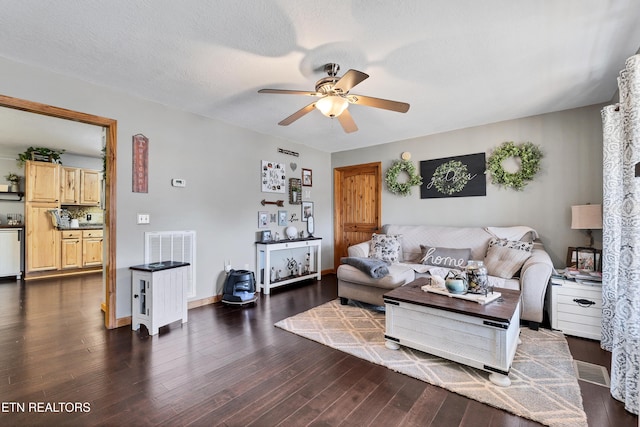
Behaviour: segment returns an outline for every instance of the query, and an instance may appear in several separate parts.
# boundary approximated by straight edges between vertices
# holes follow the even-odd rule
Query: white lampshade
[[[599,204],[590,204],[586,205],[580,205],[572,206],[572,216],[571,229],[585,229],[589,230],[598,229],[602,229],[602,206]]]
[[[318,100],[315,105],[317,109],[321,111],[325,116],[332,118],[337,117],[346,109],[348,105],[348,101],[344,98],[340,96],[334,95],[328,95]]]

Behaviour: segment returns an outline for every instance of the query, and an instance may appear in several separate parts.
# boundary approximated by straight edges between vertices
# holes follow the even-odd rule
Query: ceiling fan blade
[[[377,98],[365,96],[357,95],[348,96],[349,101],[355,104],[384,109],[398,112],[405,113],[409,110],[410,106],[408,103],[401,102]]]
[[[333,87],[334,90],[341,90],[343,94],[347,92],[357,85],[369,77],[369,75],[365,73],[356,70],[350,69],[339,79]]]
[[[350,133],[354,132],[358,130],[358,128],[356,124],[348,110],[346,109],[337,117],[341,125],[346,133]]]
[[[282,126],[287,126],[315,109],[315,102],[308,105],[297,111],[288,117],[279,122],[278,124]]]
[[[297,90],[292,90],[270,89],[262,89],[257,92],[260,93],[283,94],[297,95],[318,96],[322,96],[323,94],[316,92],[305,91]]]

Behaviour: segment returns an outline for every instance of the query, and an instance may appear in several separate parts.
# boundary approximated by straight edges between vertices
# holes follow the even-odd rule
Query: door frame
[[[106,328],[112,329],[117,327],[115,310],[116,292],[116,258],[115,254],[116,242],[116,199],[117,177],[116,170],[117,134],[117,121],[113,119],[102,117],[12,97],[0,95],[0,106],[37,114],[89,124],[104,127],[106,131],[105,149],[105,219],[104,224],[106,239],[106,256],[103,263],[105,278],[105,305],[104,310]]]

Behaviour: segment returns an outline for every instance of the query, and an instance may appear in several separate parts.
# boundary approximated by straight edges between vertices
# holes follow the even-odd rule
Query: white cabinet
[[[313,278],[321,280],[321,238],[312,238],[276,241],[272,242],[256,242],[256,265],[259,274],[257,280],[258,284],[262,289],[265,295],[269,294],[271,288]],[[270,276],[274,261],[279,262],[287,258],[288,253],[283,251],[301,250],[306,249],[309,254],[309,271],[301,274],[295,273],[292,275],[283,273],[279,279],[272,281]],[[276,259],[275,254],[280,251],[278,255],[281,259]]]
[[[187,311],[188,263],[166,261],[159,263],[147,264],[130,267],[132,271],[132,330],[138,330],[141,324],[146,326],[150,335],[156,335],[160,327],[179,320],[186,324],[188,317]]]
[[[550,320],[552,328],[560,330],[565,334],[597,340],[601,340],[602,298],[602,285],[584,285],[571,280],[553,277],[551,281],[551,296],[550,300],[551,310]]]
[[[21,244],[23,237],[22,229],[0,229],[0,277],[14,276],[19,279],[21,276],[21,252],[22,254]]]

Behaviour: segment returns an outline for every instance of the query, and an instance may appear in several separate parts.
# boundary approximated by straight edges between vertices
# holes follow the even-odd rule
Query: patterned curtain
[[[619,106],[607,106],[602,111],[603,127],[603,293],[602,348],[612,353],[611,380],[611,395],[625,404],[625,409],[638,415],[638,384],[640,373],[640,88],[640,55],[635,55],[627,60],[618,80],[620,96]]]

